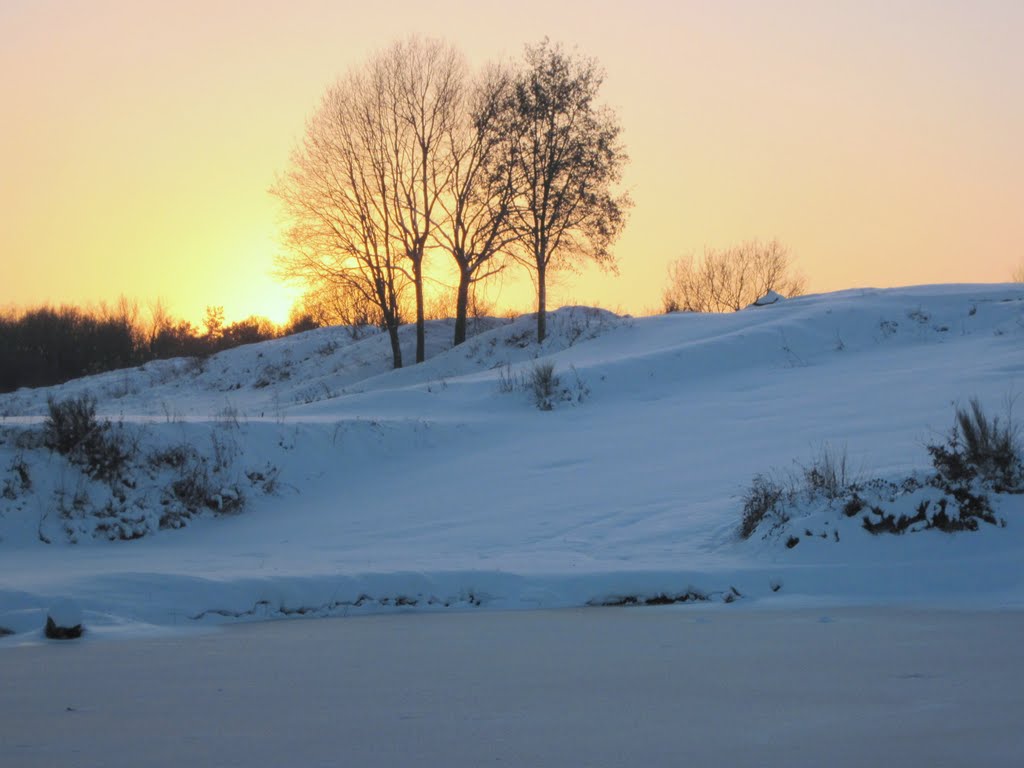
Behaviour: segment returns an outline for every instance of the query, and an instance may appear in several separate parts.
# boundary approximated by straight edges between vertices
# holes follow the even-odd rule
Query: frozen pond
[[[770,608],[717,606],[399,615],[245,624],[199,634],[11,646],[0,649],[0,765],[9,766],[364,766],[700,766],[1021,765],[1024,761],[1024,612],[905,610],[893,608]]]

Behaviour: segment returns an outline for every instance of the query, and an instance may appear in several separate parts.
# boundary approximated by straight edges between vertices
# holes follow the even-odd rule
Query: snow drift
[[[958,285],[841,292],[793,299],[726,315],[678,314],[634,319],[583,307],[553,312],[544,344],[534,342],[532,319],[479,321],[468,343],[450,349],[451,323],[430,324],[427,363],[388,371],[387,339],[377,333],[357,339],[346,328],[330,328],[220,353],[203,361],[172,360],[0,397],[0,627],[35,633],[55,599],[70,598],[80,604],[90,635],[276,616],[577,605],[689,595],[715,600],[1024,604],[1022,495],[1001,495],[996,512],[1007,526],[983,525],[978,531],[879,537],[837,518],[840,536],[821,536],[822,518],[800,546],[788,550],[777,537],[737,537],[743,495],[755,475],[808,461],[826,445],[840,447],[861,476],[896,479],[929,466],[925,444],[952,424],[953,405],[976,397],[995,413],[1020,390],[1024,365],[1024,289],[1016,285]],[[96,399],[97,418],[126,433],[138,458],[127,484],[117,492],[40,439],[50,398],[60,401],[85,395]],[[147,459],[174,446],[191,446],[212,482],[201,502],[174,527],[162,523],[174,468]],[[531,379],[541,364],[552,364],[551,411],[537,409]],[[102,525],[120,492],[134,517],[125,529]]]

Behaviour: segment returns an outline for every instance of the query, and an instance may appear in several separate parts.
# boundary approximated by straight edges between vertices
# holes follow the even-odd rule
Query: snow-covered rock
[[[750,307],[760,307],[775,304],[786,299],[785,297],[773,290],[770,290],[763,296],[759,298],[750,305]]]
[[[84,630],[82,612],[78,603],[73,600],[65,598],[56,601],[52,604],[47,613],[47,619],[44,630],[46,637],[53,639],[73,639],[81,636]]]

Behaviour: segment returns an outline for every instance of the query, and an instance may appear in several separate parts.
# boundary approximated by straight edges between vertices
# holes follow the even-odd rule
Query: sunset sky
[[[121,293],[144,302],[161,296],[175,314],[197,321],[208,304],[223,305],[229,321],[256,313],[284,321],[294,294],[271,275],[279,228],[276,202],[267,192],[328,83],[375,51],[411,33],[451,40],[475,63],[518,57],[524,44],[548,36],[599,60],[607,72],[603,99],[618,111],[631,160],[624,181],[636,204],[617,249],[619,277],[586,271],[555,286],[552,303],[595,303],[635,314],[658,307],[667,264],[676,257],[757,237],[776,237],[791,248],[812,290],[941,282],[1005,281],[1024,258],[1024,2],[873,1],[630,2],[422,2],[147,0],[0,0],[0,306],[112,300]],[[528,308],[529,282],[512,274],[490,296],[503,305]]]

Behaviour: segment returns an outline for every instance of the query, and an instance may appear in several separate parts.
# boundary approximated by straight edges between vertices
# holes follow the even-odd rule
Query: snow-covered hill
[[[993,502],[1007,526],[984,525],[976,532],[871,536],[856,519],[815,508],[814,536],[795,526],[802,545],[787,549],[777,536],[737,538],[743,494],[757,473],[783,472],[830,449],[844,452],[854,474],[893,480],[930,466],[925,444],[944,439],[957,404],[976,397],[995,414],[1024,387],[1024,288],[1017,285],[956,285],[842,292],[794,299],[729,315],[673,315],[634,319],[576,306],[552,313],[546,343],[535,344],[532,319],[478,321],[467,344],[451,350],[449,322],[428,326],[428,362],[393,372],[385,336],[352,337],[346,328],[330,328],[224,352],[204,361],[161,361],[47,388],[0,395],[0,627],[35,632],[50,601],[71,597],[83,607],[87,626],[100,633],[268,616],[340,614],[378,610],[507,609],[681,597],[785,603],[802,600],[1024,605],[1024,496],[1002,495]],[[61,402],[87,394],[134,452],[125,476],[112,485],[44,446],[41,434],[49,397]],[[202,502],[191,507],[169,489],[183,465],[205,473]],[[537,409],[529,381],[548,362],[558,379],[545,410]],[[823,515],[841,535],[820,537]],[[405,328],[406,355],[412,359],[412,328]]]

